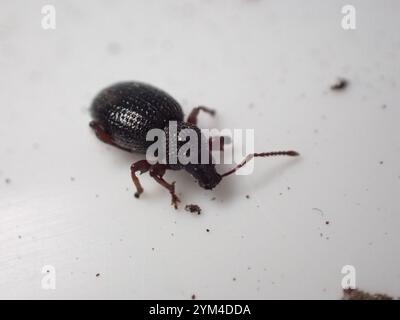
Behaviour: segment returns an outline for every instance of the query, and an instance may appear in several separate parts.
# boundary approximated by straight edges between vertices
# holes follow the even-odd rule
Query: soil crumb
[[[192,204],[190,204],[185,206],[185,210],[192,213],[197,213],[199,216],[201,213],[201,209],[198,205]]]
[[[344,289],[343,291],[343,295],[342,300],[393,300],[394,298],[390,296],[385,294],[377,293],[372,294],[358,289],[354,289],[348,288],[350,289]]]
[[[344,90],[348,87],[348,83],[349,84],[347,80],[342,78],[339,78],[336,83],[332,84],[330,88],[334,91],[339,91]]]

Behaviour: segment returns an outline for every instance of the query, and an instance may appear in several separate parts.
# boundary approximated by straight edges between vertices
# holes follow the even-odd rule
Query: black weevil
[[[148,84],[137,82],[120,82],[104,89],[95,97],[90,109],[91,115],[93,119],[90,124],[99,139],[104,142],[130,152],[144,153],[153,142],[145,140],[149,130],[157,128],[163,130],[168,134],[169,121],[176,121],[178,134],[183,129],[193,129],[200,136],[200,129],[196,126],[198,113],[202,111],[214,115],[215,111],[202,106],[194,108],[185,122],[182,109],[178,102],[167,93]],[[221,179],[233,173],[254,157],[263,157],[283,155],[290,156],[298,156],[297,151],[280,151],[274,152],[253,153],[247,156],[241,163],[231,170],[223,174],[217,173],[214,163],[183,164],[179,162],[172,164],[168,162],[151,164],[146,160],[137,161],[131,165],[131,175],[137,191],[134,195],[138,198],[143,191],[142,187],[136,174],[138,172],[143,173],[149,171],[151,177],[164,187],[168,189],[172,197],[172,204],[176,208],[180,201],[175,192],[175,183],[169,183],[162,178],[167,170],[177,170],[184,169],[192,175],[203,189],[212,189],[220,183]]]

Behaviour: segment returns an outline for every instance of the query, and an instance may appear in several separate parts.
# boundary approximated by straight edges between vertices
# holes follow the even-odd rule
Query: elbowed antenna
[[[301,155],[298,152],[294,151],[278,151],[276,152],[254,153],[247,155],[245,159],[238,165],[234,168],[227,172],[221,175],[222,178],[232,174],[242,167],[253,158],[256,157],[261,157],[280,156],[297,156]]]

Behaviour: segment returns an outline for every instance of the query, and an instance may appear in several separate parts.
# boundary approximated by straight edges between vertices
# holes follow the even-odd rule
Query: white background
[[[198,299],[230,298],[273,299],[277,298],[336,299],[341,297],[341,268],[348,264],[355,265],[357,286],[368,291],[400,295],[400,170],[399,99],[400,5],[398,1],[350,1],[357,9],[357,30],[345,31],[341,26],[343,1],[259,1],[255,0],[211,1],[9,1],[0,2],[0,298],[136,298],[166,298],[189,299],[194,293]],[[129,169],[131,163],[143,157],[128,154],[99,142],[87,126],[90,119],[87,109],[96,93],[105,86],[121,80],[141,80],[160,87],[180,101],[186,113],[199,103],[217,109],[219,115],[214,119],[202,113],[200,125],[204,127],[255,129],[255,149],[262,151],[293,149],[301,152],[301,158],[256,159],[254,174],[247,176],[234,176],[224,181],[213,192],[202,190],[186,172],[168,172],[167,181],[176,180],[183,204],[177,212],[169,206],[169,194],[147,176],[142,176],[145,193],[140,200],[135,199]],[[43,30],[41,8],[45,3],[56,6],[56,30]],[[56,290],[44,290],[41,286],[44,265],[54,266],[56,273]],[[334,92],[329,89],[338,76],[348,78],[351,83],[346,91]],[[188,203],[197,203],[204,209],[200,217],[187,213],[182,206]]]

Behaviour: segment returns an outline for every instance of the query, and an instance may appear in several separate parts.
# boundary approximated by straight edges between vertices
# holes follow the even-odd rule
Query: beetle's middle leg
[[[180,200],[176,194],[175,191],[175,182],[169,183],[164,180],[163,177],[167,169],[167,165],[163,164],[156,164],[150,168],[150,176],[154,178],[158,183],[167,189],[168,189],[171,195],[171,203],[174,207],[176,209],[178,208],[178,204]]]
[[[199,107],[194,108],[191,112],[188,117],[187,122],[196,125],[197,123],[197,118],[200,111],[200,110],[209,114],[213,116],[216,114],[215,110],[211,109],[208,108],[203,106],[199,106]]]

